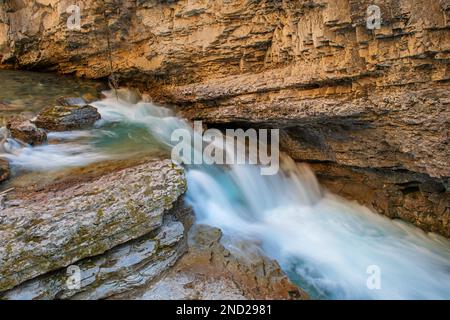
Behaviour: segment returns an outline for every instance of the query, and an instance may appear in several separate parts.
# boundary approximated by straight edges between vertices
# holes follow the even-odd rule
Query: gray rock
[[[184,236],[184,228],[181,222],[166,220],[160,228],[138,239],[130,241],[114,248],[97,257],[85,259],[74,264],[71,268],[79,268],[79,286],[73,284],[69,278],[72,274],[66,268],[29,281],[1,295],[0,299],[14,300],[59,299],[101,299],[140,287],[155,278],[174,264],[186,248],[186,242]]]
[[[51,131],[64,131],[85,128],[93,125],[101,116],[95,107],[88,105],[66,105],[64,106],[56,106],[45,109],[39,114],[35,122],[38,127]]]
[[[172,164],[170,160],[154,161],[108,174],[95,180],[52,191],[43,191],[26,195],[9,193],[4,201],[4,208],[0,213],[0,292],[10,289],[30,279],[65,267],[83,259],[101,254],[117,246],[161,228],[164,213],[171,208],[186,189],[186,183],[182,169]],[[167,232],[176,232],[169,228]]]
[[[308,299],[307,294],[293,284],[283,272],[277,262],[265,256],[258,244],[250,241],[244,241],[237,238],[223,237],[221,230],[207,225],[195,225],[189,230],[188,239],[188,252],[178,261],[176,265],[161,277],[145,285],[138,290],[132,290],[111,298],[118,299],[155,300],[164,299],[188,300],[234,299]]]
[[[46,141],[47,137],[45,130],[39,128],[33,123],[29,120],[21,118],[15,119],[9,122],[8,126],[12,137],[28,144],[32,145],[36,145],[41,144]]]
[[[80,97],[61,97],[56,100],[56,101],[58,105],[63,106],[84,106],[88,105],[88,104],[84,98]]]

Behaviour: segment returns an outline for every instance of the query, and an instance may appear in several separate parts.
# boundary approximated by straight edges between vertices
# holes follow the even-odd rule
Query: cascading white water
[[[83,137],[91,136],[91,133],[84,131],[74,131],[63,133],[49,133],[48,140],[58,139],[59,144],[49,144],[32,147],[10,137],[4,139],[0,152],[0,156],[10,162],[14,170],[33,170],[42,171],[68,167],[75,167],[107,159],[107,157],[98,152],[91,146],[87,144],[82,144],[70,141]],[[0,135],[4,136],[8,135],[4,127]]]
[[[277,260],[292,279],[316,298],[347,299],[450,299],[450,241],[434,234],[428,234],[406,223],[391,220],[372,212],[366,208],[333,195],[321,189],[312,172],[304,165],[297,164],[283,155],[281,172],[274,176],[262,176],[258,167],[249,165],[235,165],[224,167],[203,165],[187,167],[188,191],[186,199],[193,207],[199,223],[204,223],[221,228],[228,235],[259,242],[266,253]],[[155,106],[148,102],[130,103],[111,96],[94,104],[103,117],[98,130],[113,122],[127,123],[128,129],[144,127],[164,145],[171,146],[170,136],[174,129],[183,128],[191,130],[186,122],[174,116],[169,109]],[[381,289],[369,289],[367,282],[370,275],[366,272],[373,265],[380,271]],[[18,163],[33,169],[32,160]],[[33,148],[25,158],[32,157],[33,152],[39,152],[39,148]],[[20,156],[9,156],[14,166]],[[68,164],[72,155],[66,153]]]

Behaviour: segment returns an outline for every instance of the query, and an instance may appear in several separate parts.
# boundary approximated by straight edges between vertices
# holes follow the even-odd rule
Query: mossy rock
[[[20,117],[10,120],[8,126],[12,137],[30,145],[38,145],[44,143],[47,139],[47,135],[45,130],[39,128],[33,123],[30,120]]]
[[[28,280],[70,265],[85,258],[97,256],[117,246],[156,230],[163,224],[165,213],[172,209],[187,189],[183,171],[172,164],[170,159],[165,160],[152,160],[143,164],[112,172],[87,182],[71,185],[61,190],[49,190],[12,200],[6,199],[1,210],[2,222],[0,226],[0,293]],[[155,190],[149,193],[148,189]]]
[[[88,105],[66,105],[64,106],[56,106],[44,109],[38,116],[35,123],[38,127],[51,131],[65,131],[86,128],[92,126],[95,122],[101,118],[101,116],[95,107]]]

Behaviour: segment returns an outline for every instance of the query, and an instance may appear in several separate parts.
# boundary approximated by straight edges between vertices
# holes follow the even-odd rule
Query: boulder
[[[84,106],[88,105],[87,101],[82,97],[59,97],[56,101],[57,105],[64,106]]]
[[[9,290],[28,280],[60,270],[82,260],[103,254],[116,247],[149,234],[148,238],[143,239],[150,247],[150,239],[162,249],[163,245],[170,246],[170,240],[158,235],[166,220],[167,212],[176,206],[186,189],[186,182],[182,168],[176,166],[169,160],[155,160],[108,174],[92,180],[56,189],[36,192],[21,193],[17,190],[8,194],[3,203],[3,207],[0,213],[0,292]],[[165,233],[171,232],[177,240],[180,227],[168,223]],[[153,259],[154,254],[160,254],[161,250],[154,253],[147,247],[149,251],[142,258]],[[131,264],[136,255],[131,254],[130,258],[123,261]],[[117,258],[117,254],[112,254],[112,258]],[[96,297],[102,296],[96,293]]]
[[[57,106],[46,108],[39,114],[34,122],[38,127],[43,128],[49,131],[65,131],[86,128],[93,125],[101,116],[95,107],[88,105],[84,99],[79,97],[62,97],[57,99]]]
[[[47,140],[47,136],[45,130],[39,128],[33,123],[29,120],[22,118],[17,118],[12,120],[8,123],[8,127],[10,131],[12,137],[28,144],[33,145],[38,145],[43,143]]]
[[[184,241],[184,228],[182,223],[168,220],[158,229],[138,239],[133,240],[109,250],[100,256],[84,259],[73,264],[72,268],[80,271],[80,286],[75,285],[69,288],[66,283],[69,276],[67,268],[31,280],[5,293],[0,295],[0,300],[77,299],[102,299],[140,287],[155,278],[174,264],[177,260],[186,250],[186,241]]]
[[[188,251],[169,272],[162,277],[137,291],[132,291],[115,297],[120,299],[157,300],[161,299],[190,300],[201,300],[230,299],[234,300],[251,299],[308,299],[308,295],[292,283],[283,272],[277,262],[265,256],[258,244],[250,241],[244,241],[223,236],[221,230],[210,226],[196,224],[190,230],[188,236]]]

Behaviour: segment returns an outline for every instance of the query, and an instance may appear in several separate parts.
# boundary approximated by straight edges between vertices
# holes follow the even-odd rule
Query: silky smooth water
[[[435,234],[428,234],[404,222],[391,220],[375,213],[364,207],[331,194],[321,188],[311,170],[305,165],[297,164],[284,154],[281,162],[282,168],[278,175],[261,177],[258,166],[245,165],[219,166],[212,165],[187,166],[188,191],[185,199],[194,209],[198,223],[205,223],[222,229],[228,237],[257,241],[266,254],[277,260],[293,281],[308,291],[313,298],[332,299],[450,299],[450,241]],[[188,123],[174,116],[170,109],[156,106],[149,102],[132,103],[116,98],[111,94],[105,99],[93,104],[102,115],[102,119],[92,131],[65,133],[51,133],[50,137],[61,139],[62,143],[35,148],[19,147],[14,153],[6,156],[13,166],[20,166],[28,170],[45,169],[46,164],[37,160],[57,156],[64,160],[47,161],[47,166],[69,166],[75,163],[82,165],[88,161],[99,161],[116,155],[108,151],[117,147],[114,142],[116,138],[119,146],[125,143],[129,146],[128,152],[156,142],[161,149],[170,150],[170,136],[174,129],[183,128],[192,131]],[[366,271],[375,268],[379,270],[380,288],[371,290],[367,283],[370,276]],[[78,150],[70,150],[73,142]]]

